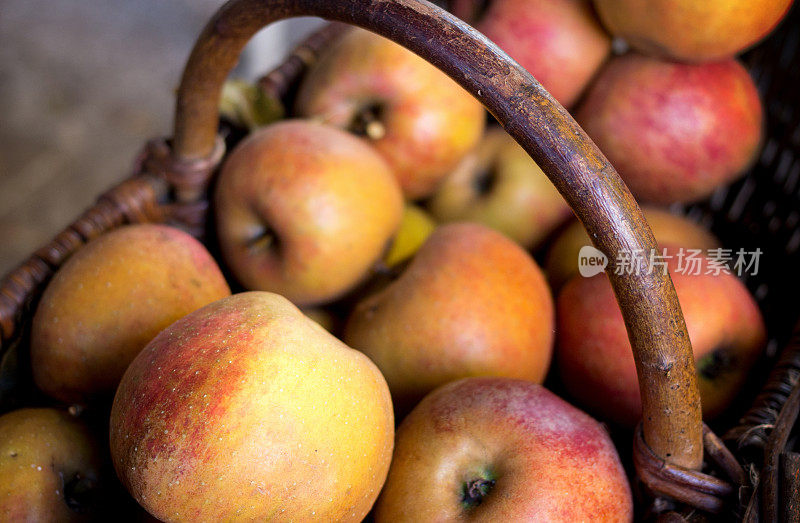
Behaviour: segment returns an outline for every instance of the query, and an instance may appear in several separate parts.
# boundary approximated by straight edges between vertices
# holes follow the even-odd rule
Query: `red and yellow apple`
[[[635,364],[623,319],[606,274],[600,274],[590,278],[576,276],[565,285],[557,299],[557,359],[561,377],[566,388],[581,406],[601,419],[632,427],[641,417],[641,402]],[[689,261],[688,253],[681,259],[679,249],[667,249],[667,262],[683,313],[695,356],[703,414],[705,418],[712,418],[722,412],[736,396],[765,343],[765,327],[758,307],[743,284],[732,274],[715,274],[717,268],[705,258],[697,258],[698,264]]]
[[[589,416],[538,385],[526,381],[500,378],[467,378],[441,387],[430,394],[407,416],[398,429],[394,456],[386,484],[376,505],[375,522],[464,521],[590,521],[627,522],[632,520],[632,498],[629,485],[615,448],[603,426]]]
[[[31,357],[34,380],[40,389],[61,401],[84,404],[100,398],[110,398],[127,366],[155,335],[181,317],[207,304],[230,294],[229,288],[217,264],[202,244],[185,232],[164,225],[145,224],[122,227],[99,237],[76,252],[56,273],[44,292],[33,319],[31,339]]]
[[[428,239],[399,278],[381,291],[363,300],[355,307],[345,327],[344,342],[362,351],[374,361],[387,379],[399,415],[406,412],[433,388],[458,378],[473,376],[498,376],[522,378],[541,383],[547,372],[551,357],[553,338],[553,301],[543,274],[534,260],[514,242],[497,232],[482,225],[457,223],[440,226]]]
[[[574,116],[607,157],[636,197],[642,201],[664,204],[695,201],[709,196],[716,188],[734,181],[755,161],[762,138],[762,107],[756,87],[745,68],[735,60],[693,65],[669,62],[633,53],[610,60],[593,85]]]
[[[669,57],[683,61],[700,61],[719,60],[731,57],[759,41],[773,29],[789,10],[793,0],[593,0],[598,12],[605,25],[614,35],[622,37],[634,47],[645,53]]]
[[[571,107],[608,56],[611,48],[611,39],[595,17],[589,0],[493,0],[489,5],[476,27],[531,73],[554,98],[565,107]]]
[[[485,111],[479,102],[438,69],[413,53],[389,40],[364,30],[353,30],[338,41],[309,71],[301,85],[296,104],[298,114],[341,127],[363,136],[388,162],[408,199],[418,199],[431,193],[441,178],[446,175],[479,140],[485,124]]]
[[[234,275],[247,289],[277,292],[303,307],[331,302],[357,285],[381,256],[400,224],[403,208],[402,193],[386,162],[366,143],[346,132],[334,127],[308,121],[288,120],[262,128],[240,143],[224,164],[217,183],[215,195],[215,217],[222,254]]]
[[[251,291],[217,301],[181,319],[159,334],[133,361],[120,383],[111,412],[110,437],[112,459],[120,479],[137,501],[154,516],[165,521],[295,520],[361,521],[373,505],[384,482],[392,455],[394,429],[392,405],[387,384],[374,364],[360,352],[350,349],[278,294]]]

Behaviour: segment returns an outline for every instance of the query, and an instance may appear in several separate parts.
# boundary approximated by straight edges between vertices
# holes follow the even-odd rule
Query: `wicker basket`
[[[746,282],[759,301],[773,339],[739,404],[748,406],[757,395],[751,410],[715,424],[714,430],[726,434],[727,446],[702,424],[691,347],[671,280],[659,272],[621,276],[609,273],[628,328],[640,378],[644,417],[634,437],[633,460],[646,501],[640,504],[640,516],[688,517],[700,510],[755,521],[798,520],[800,456],[791,452],[792,432],[800,405],[800,335],[789,344],[792,328],[800,312],[798,305],[800,254],[800,162],[794,154],[800,147],[800,105],[795,97],[800,80],[798,8],[772,37],[744,57],[767,103],[768,137],[759,162],[745,179],[717,192],[707,202],[682,209],[691,217],[710,226],[726,245],[763,251],[760,271]],[[575,122],[532,77],[468,25],[438,8],[418,0],[342,0],[234,0],[225,5],[204,30],[188,62],[179,91],[173,138],[150,141],[136,160],[131,176],[101,197],[96,204],[2,281],[0,296],[0,413],[22,405],[48,403],[33,387],[26,349],[30,323],[37,301],[53,272],[84,243],[124,223],[159,222],[179,226],[206,240],[213,253],[207,194],[216,168],[242,133],[219,123],[217,108],[221,86],[247,40],[260,28],[277,19],[308,14],[361,26],[394,40],[423,56],[477,97],[547,173],[604,252],[648,252],[656,243],[637,205],[615,171]],[[334,22],[310,37],[277,68],[258,82],[266,95],[288,103],[307,66],[346,26]]]

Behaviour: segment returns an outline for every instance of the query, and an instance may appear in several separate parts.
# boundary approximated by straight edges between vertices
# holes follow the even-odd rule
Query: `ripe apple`
[[[155,517],[168,521],[292,520],[361,521],[371,508],[385,480],[393,448],[394,424],[390,395],[385,380],[370,359],[340,342],[281,296],[264,292],[248,292],[217,301],[179,320],[156,337],[132,363],[121,381],[111,412],[110,433],[111,454],[117,473],[134,498]]]
[[[383,258],[383,263],[390,269],[398,266],[412,257],[424,243],[436,227],[436,223],[430,215],[423,209],[413,204],[407,204],[405,208],[399,229],[392,241],[390,246]]]
[[[719,60],[731,57],[760,40],[772,30],[789,10],[793,0],[647,0],[593,0],[598,12],[605,25],[612,33],[625,39],[634,47],[645,53],[664,56],[689,62]]]
[[[641,403],[634,359],[621,313],[606,274],[599,274],[590,278],[576,276],[565,285],[557,300],[558,337],[557,348],[558,367],[567,390],[590,412],[602,419],[632,427],[641,417]],[[732,274],[706,274],[712,267],[704,258],[696,274],[688,270],[678,271],[678,250],[668,249],[668,265],[684,316],[695,356],[703,414],[708,419],[720,414],[737,394],[765,343],[765,327],[757,305],[743,284]],[[685,270],[690,264],[684,258]]]
[[[65,412],[49,408],[27,408],[10,412],[0,416],[0,521],[83,521],[96,512],[101,481],[101,459],[98,452],[98,446],[85,426]]]
[[[41,390],[61,401],[85,404],[101,398],[110,398],[127,366],[144,346],[160,331],[181,317],[209,303],[230,295],[230,290],[217,264],[202,244],[185,232],[163,225],[143,224],[122,227],[97,238],[75,253],[57,272],[43,294],[32,323],[31,356],[34,380]]]
[[[498,230],[526,248],[534,248],[572,214],[568,205],[536,163],[529,156],[506,132],[499,128],[493,128],[488,131],[478,147],[465,157],[456,169],[446,177],[428,202],[428,207],[435,218],[441,222],[464,221],[478,222]]]
[[[525,381],[500,378],[467,378],[438,388],[424,399],[398,427],[395,452],[386,485],[376,505],[375,522],[460,521],[632,521],[632,497],[628,482],[616,451],[606,431],[598,422],[539,385]]]
[[[565,107],[571,107],[607,57],[611,48],[611,39],[595,17],[589,0],[494,0],[489,5],[476,27],[532,74],[555,99]]]
[[[353,30],[341,38],[306,75],[299,91],[296,105],[299,115],[316,118],[364,136],[387,160],[408,199],[421,198],[431,193],[441,178],[446,175],[479,140],[485,124],[485,111],[479,102],[438,69],[413,53],[389,40],[361,29]]]
[[[222,254],[233,273],[247,289],[276,292],[303,306],[317,305],[331,301],[357,285],[380,256],[399,226],[403,209],[403,198],[398,185],[385,161],[366,143],[339,129],[310,121],[290,120],[270,125],[252,134],[237,146],[223,166],[215,192],[216,221]]]
[[[417,253],[406,270],[383,290],[361,301],[354,309],[345,327],[344,339],[347,344],[362,351],[374,361],[387,379],[398,414],[404,413],[433,388],[458,378],[473,376],[499,376],[523,378],[536,382],[543,381],[550,362],[553,339],[553,301],[543,275],[535,261],[514,242],[495,231],[479,224],[447,224],[439,227]]]
[[[720,242],[712,233],[687,218],[656,207],[643,206],[642,210],[660,248],[673,247],[706,251],[721,247]],[[545,271],[552,289],[556,292],[579,271],[578,259],[581,247],[593,245],[582,224],[575,220],[560,233],[548,250],[545,265]]]
[[[734,60],[694,65],[669,62],[633,53],[611,59],[589,90],[575,117],[615,167],[635,196],[641,200],[664,204],[695,201],[707,197],[718,187],[737,179],[755,160],[762,137],[762,106],[754,83],[742,65]]]

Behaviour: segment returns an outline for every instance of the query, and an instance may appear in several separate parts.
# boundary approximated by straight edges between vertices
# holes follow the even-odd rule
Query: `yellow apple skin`
[[[557,352],[558,367],[566,388],[578,403],[600,419],[631,427],[640,420],[642,408],[635,364],[623,319],[606,274],[599,274],[590,278],[576,276],[564,286],[557,300],[558,334]],[[743,284],[732,274],[704,274],[708,266],[704,263],[699,275],[677,272],[677,263],[674,257],[669,262],[669,267],[686,323],[696,362],[701,363],[720,349],[725,362],[715,375],[708,375],[703,364],[698,366],[698,381],[704,418],[709,419],[723,412],[739,391],[751,367],[763,349],[766,339],[765,327],[759,309]],[[674,256],[677,251],[667,250],[668,255]]]
[[[347,344],[366,353],[382,371],[388,382],[398,413],[406,412],[428,392],[440,385],[458,378],[473,376],[499,376],[519,378],[540,382],[544,379],[551,359],[554,321],[553,300],[543,275],[535,261],[514,242],[497,232],[479,224],[458,223],[440,226],[429,238],[399,278],[383,290],[361,301],[352,312],[345,329],[344,339]]]
[[[597,11],[606,27],[614,34],[624,38],[634,47],[646,53],[690,62],[720,60],[731,57],[754,44],[770,32],[789,10],[792,0],[615,0],[594,0]]]
[[[97,238],[76,252],[54,276],[45,291],[33,319],[31,345],[31,356],[34,380],[39,388],[56,399],[71,403],[88,403],[103,398],[110,399],[127,366],[144,346],[159,332],[181,317],[209,303],[230,295],[230,290],[217,264],[202,244],[185,232],[163,225],[146,224],[125,226]]]
[[[110,439],[112,457],[117,473],[134,498],[152,515],[163,521],[287,520],[361,521],[373,504],[386,478],[393,447],[394,425],[390,395],[384,378],[368,358],[340,342],[281,296],[264,292],[248,292],[220,300],[183,318],[158,335],[132,363],[121,382],[112,408]]]
[[[488,131],[479,145],[461,161],[458,167],[444,179],[428,202],[428,209],[439,222],[467,221],[478,222],[498,230],[528,249],[536,248],[549,234],[572,215],[569,206],[540,168],[520,146],[501,128],[493,128]],[[489,174],[490,186],[482,190],[479,180]]]
[[[298,94],[297,111],[302,116],[311,117],[344,128],[350,128],[363,112],[374,112],[382,128],[381,135],[366,138],[387,160],[408,199],[418,199],[430,194],[438,183],[479,140],[485,125],[485,112],[482,105],[467,92],[435,67],[413,53],[389,40],[359,28],[345,35],[307,74]]]
[[[346,132],[330,126],[303,120],[290,120],[274,124],[253,133],[234,150],[222,168],[215,193],[216,221],[220,246],[225,260],[238,280],[248,289],[275,292],[302,306],[320,305],[334,300],[357,285],[381,255],[400,225],[403,209],[402,193],[387,164],[369,145]]]
[[[626,522],[632,520],[632,498],[629,485],[615,448],[604,428],[592,418],[540,386],[526,381],[497,378],[467,378],[441,387],[430,394],[407,416],[398,429],[394,457],[386,484],[376,506],[375,522],[462,521],[593,521]],[[465,485],[477,479],[495,481],[479,505],[467,508],[463,501]]]
[[[430,215],[423,209],[413,204],[407,204],[404,211],[400,227],[383,259],[383,263],[389,268],[394,268],[412,257],[424,243],[436,227],[436,223]]]
[[[97,450],[98,446],[85,426],[65,412],[48,408],[27,408],[10,412],[0,417],[0,520],[5,522],[28,521],[83,521],[91,517],[89,513],[82,514],[72,509],[67,503],[64,490],[66,484],[80,477],[97,484],[100,477],[101,462]]]
[[[720,247],[720,242],[711,232],[685,217],[673,214],[664,209],[644,206],[642,210],[647,221],[651,228],[660,249],[673,247],[706,251]],[[578,273],[578,258],[581,247],[593,245],[581,222],[574,221],[561,232],[548,250],[545,265],[548,280],[556,293],[569,279]]]

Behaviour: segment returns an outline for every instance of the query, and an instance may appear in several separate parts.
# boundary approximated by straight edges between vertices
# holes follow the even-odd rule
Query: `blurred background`
[[[225,0],[0,0],[0,203],[0,276],[4,275],[70,223],[104,191],[125,177],[135,156],[148,138],[170,134],[174,95],[184,63],[202,26]],[[234,75],[252,78],[263,73],[279,61],[288,49],[321,21],[310,19],[295,19],[278,24],[260,33],[247,49]]]

